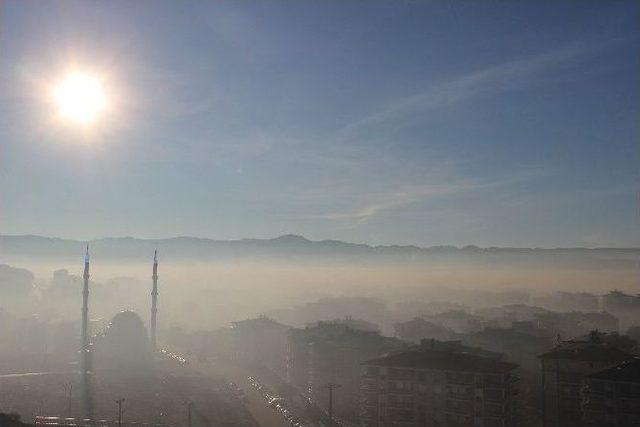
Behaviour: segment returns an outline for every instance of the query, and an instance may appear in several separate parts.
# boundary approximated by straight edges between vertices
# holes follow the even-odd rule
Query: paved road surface
[[[11,378],[32,377],[52,375],[67,375],[76,374],[79,372],[30,372],[28,373],[24,373],[4,374],[0,374],[0,379],[5,378]]]
[[[250,413],[257,421],[261,427],[289,427],[289,424],[282,415],[269,406],[261,394],[251,387],[247,379],[252,373],[242,367],[232,364],[220,362],[204,362],[194,364],[195,367],[204,374],[210,374],[224,377],[233,382],[245,392],[248,399],[246,406]]]

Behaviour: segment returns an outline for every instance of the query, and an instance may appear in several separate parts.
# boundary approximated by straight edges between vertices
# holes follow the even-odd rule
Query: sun
[[[68,75],[54,87],[54,99],[61,117],[81,124],[91,124],[105,111],[107,104],[103,84],[100,78],[91,75],[78,72],[73,72]]]

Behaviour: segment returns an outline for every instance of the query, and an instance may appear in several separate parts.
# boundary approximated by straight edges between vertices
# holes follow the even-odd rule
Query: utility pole
[[[119,399],[115,402],[118,404],[118,427],[121,427],[122,425],[122,403],[126,400],[123,398]]]
[[[68,404],[68,406],[67,417],[71,417],[72,396],[73,385],[74,384],[70,382],[69,385]]]
[[[340,384],[330,383],[327,386],[329,390],[329,427],[333,427],[333,392],[334,388],[340,388]]]
[[[187,405],[187,426],[190,427],[192,426],[192,408],[193,404],[192,402],[188,402]]]

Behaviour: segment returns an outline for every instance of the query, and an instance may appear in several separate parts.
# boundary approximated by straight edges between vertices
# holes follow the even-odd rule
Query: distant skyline
[[[298,234],[313,240],[331,239],[375,245],[546,247],[640,247],[640,51],[640,2],[397,2],[249,2],[7,1],[0,8],[0,234],[28,234],[84,240],[117,236],[148,238],[191,236],[224,240]],[[56,123],[46,91],[50,84],[75,67],[102,75],[112,109],[96,127],[87,131]]]
[[[85,239],[76,239],[59,236],[29,235],[22,235],[0,234],[0,238],[10,239],[14,242],[22,243],[27,239],[35,239],[39,241],[45,239],[77,243],[84,251],[86,243],[91,253],[91,243],[103,243],[107,241],[156,242],[163,244],[173,240],[192,240],[196,242],[206,241],[213,242],[227,242],[256,241],[263,242],[276,241],[290,243],[307,243],[311,244],[332,242],[338,244],[356,245],[374,248],[378,247],[397,248],[440,249],[446,250],[450,248],[465,249],[530,249],[535,250],[576,249],[580,250],[585,249],[623,250],[627,249],[640,250],[640,247],[610,247],[598,246],[550,247],[517,247],[495,246],[482,246],[471,244],[462,246],[450,245],[436,245],[424,246],[416,245],[386,244],[374,245],[366,243],[335,239],[310,239],[302,235],[290,234],[261,238],[247,237],[235,239],[218,239],[199,236],[172,236],[152,238],[141,238],[134,236],[108,236]],[[151,248],[157,251],[158,248]]]

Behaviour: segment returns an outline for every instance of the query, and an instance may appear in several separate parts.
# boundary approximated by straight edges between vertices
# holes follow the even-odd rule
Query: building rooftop
[[[634,357],[631,359],[623,362],[613,367],[595,373],[588,376],[587,378],[609,381],[616,381],[640,383],[640,357]]]
[[[338,318],[331,320],[312,322],[305,325],[309,328],[317,327],[321,323],[325,323],[341,325],[345,325],[354,330],[373,332],[379,332],[380,328],[377,324],[361,319],[355,319],[351,316],[346,316],[343,318]]]
[[[109,325],[109,330],[113,330],[115,331],[136,329],[137,330],[144,330],[144,324],[142,320],[138,314],[130,310],[124,310],[116,314],[112,319]]]
[[[465,345],[462,340],[446,340],[422,339],[420,343],[416,346],[412,346],[407,350],[428,351],[442,351],[471,354],[472,355],[485,357],[497,360],[504,359],[505,355],[503,353],[487,350],[480,347]]]
[[[264,329],[264,328],[285,330],[291,328],[290,326],[280,323],[264,315],[260,315],[259,317],[250,319],[240,320],[242,321],[231,322],[232,329],[241,329],[245,328],[254,329],[259,328]]]
[[[366,331],[354,329],[344,324],[321,321],[312,326],[308,326],[303,329],[293,328],[288,331],[290,339],[297,342],[301,342],[332,345],[343,347],[362,348],[375,348],[379,349],[379,354],[405,347],[409,344],[396,338],[383,336],[379,333],[375,331]]]
[[[363,365],[416,368],[468,372],[495,373],[507,373],[517,368],[518,365],[489,358],[463,353],[444,351],[429,350],[425,351],[409,351],[367,361],[362,363]]]
[[[394,327],[401,327],[420,326],[424,326],[432,328],[439,329],[445,331],[449,331],[451,330],[437,323],[432,322],[427,320],[422,317],[414,317],[413,319],[402,322],[398,322],[394,324]]]
[[[606,345],[593,344],[587,343],[571,343],[570,345],[562,344],[548,352],[542,354],[538,356],[541,359],[578,360],[594,362],[612,362],[623,361],[629,359],[631,355],[617,348]]]
[[[547,312],[533,313],[533,314],[536,319],[543,320],[572,320],[576,321],[583,320],[606,320],[615,321],[619,319],[612,314],[606,311],[592,312],[571,311],[567,312],[559,312],[545,311]]]

